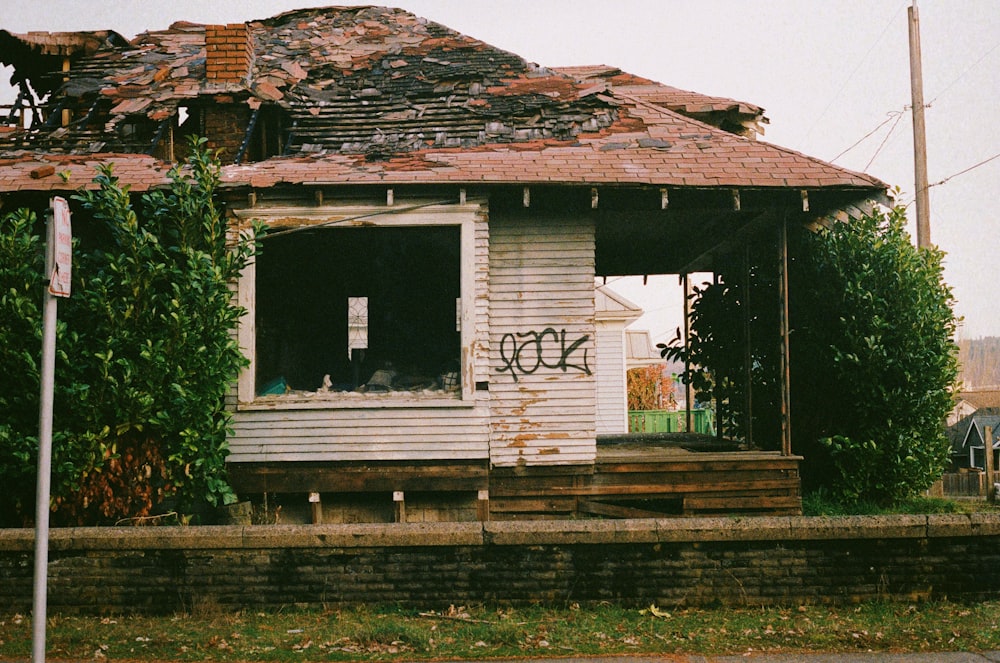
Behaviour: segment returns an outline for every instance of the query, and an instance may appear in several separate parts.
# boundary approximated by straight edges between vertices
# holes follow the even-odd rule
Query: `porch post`
[[[723,421],[723,400],[716,389],[716,396],[715,400],[716,406],[716,435],[717,439],[722,440],[724,439]],[[714,285],[719,286],[720,280],[718,272],[713,272],[713,281]]]
[[[744,424],[746,445],[748,449],[754,449],[753,422],[753,403],[752,349],[750,299],[751,280],[750,276],[751,268],[750,244],[748,242],[744,249],[743,262],[743,296],[744,358],[744,378],[745,382],[744,405]]]
[[[683,341],[685,350],[685,375],[689,375],[690,366],[689,349],[690,321],[689,282],[689,275],[686,271],[683,275],[683,306],[684,328],[684,337]],[[692,432],[693,417],[692,416],[692,403],[693,389],[689,378],[685,383],[685,431],[688,433]]]
[[[783,213],[779,226],[778,256],[779,276],[778,280],[779,288],[780,363],[781,421],[781,453],[786,456],[792,453],[790,422],[790,361],[789,338],[788,271],[787,216]]]

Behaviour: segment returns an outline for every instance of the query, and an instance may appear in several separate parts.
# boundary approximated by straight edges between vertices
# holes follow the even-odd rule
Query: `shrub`
[[[794,452],[804,455],[803,480],[806,490],[825,488],[837,502],[886,504],[900,501],[928,487],[947,465],[949,446],[943,431],[958,370],[952,293],[943,280],[942,251],[914,248],[905,229],[905,211],[898,207],[888,211],[877,210],[851,223],[836,223],[815,233],[800,229],[790,232],[791,424]],[[774,243],[748,246],[744,254],[724,263],[716,281],[696,289],[692,309],[692,333],[689,348],[664,347],[664,356],[687,358],[697,367],[684,377],[721,403],[719,419],[728,434],[746,437],[750,432],[758,444],[778,439],[779,423],[777,288]]]
[[[91,230],[101,241],[75,255],[73,296],[61,302],[54,426],[52,499],[56,522],[96,523],[149,514],[169,496],[184,510],[236,500],[224,476],[229,418],[224,406],[224,397],[244,360],[232,332],[243,310],[234,304],[230,287],[254,251],[253,241],[227,234],[227,225],[212,196],[219,181],[219,163],[201,140],[194,140],[186,163],[169,171],[170,185],[142,196],[140,212],[135,210],[129,189],[120,185],[109,164],[98,169],[97,188],[74,197],[97,227]],[[12,449],[0,454],[0,475],[12,489],[2,499],[24,519],[26,505],[32,504],[38,401],[37,353],[40,348],[41,242],[32,231],[32,215],[20,212],[5,217],[0,244],[0,280],[9,296],[0,303],[5,319],[15,319],[16,332],[4,332],[0,371],[25,377],[13,388],[0,390],[0,411],[6,424],[0,428],[0,447]]]

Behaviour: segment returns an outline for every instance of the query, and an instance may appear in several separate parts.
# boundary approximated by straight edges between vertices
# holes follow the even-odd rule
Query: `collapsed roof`
[[[119,177],[139,190],[163,182],[173,152],[163,146],[185,130],[185,117],[202,112],[200,125],[187,131],[205,130],[207,114],[231,109],[237,135],[223,177],[225,184],[265,187],[282,183],[421,184],[460,183],[573,184],[678,187],[837,188],[882,192],[882,182],[755,139],[766,119],[762,109],[752,104],[680,90],[605,66],[546,68],[400,9],[367,6],[304,9],[242,24],[218,27],[176,22],[167,29],[142,33],[129,43],[113,33],[14,34],[0,31],[0,40],[18,48],[0,49],[0,61],[14,66],[14,79],[36,110],[11,116],[0,130],[0,191],[78,188],[91,178],[95,164],[114,160]],[[45,60],[38,45],[68,43]],[[257,142],[262,145],[253,155],[247,145]],[[56,77],[60,85],[38,83]]]

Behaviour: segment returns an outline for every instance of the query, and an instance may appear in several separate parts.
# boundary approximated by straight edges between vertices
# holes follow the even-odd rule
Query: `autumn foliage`
[[[673,392],[673,379],[665,373],[665,364],[659,364],[655,365],[636,368],[627,370],[627,402],[629,411],[670,409],[676,405]]]

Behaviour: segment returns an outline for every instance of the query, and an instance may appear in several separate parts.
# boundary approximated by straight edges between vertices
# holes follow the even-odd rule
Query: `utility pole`
[[[917,223],[917,247],[927,247],[931,246],[930,231],[930,218],[926,147],[926,134],[924,116],[925,103],[924,105],[921,59],[918,2],[913,0],[912,6],[908,8],[910,73],[914,154],[915,187]]]

